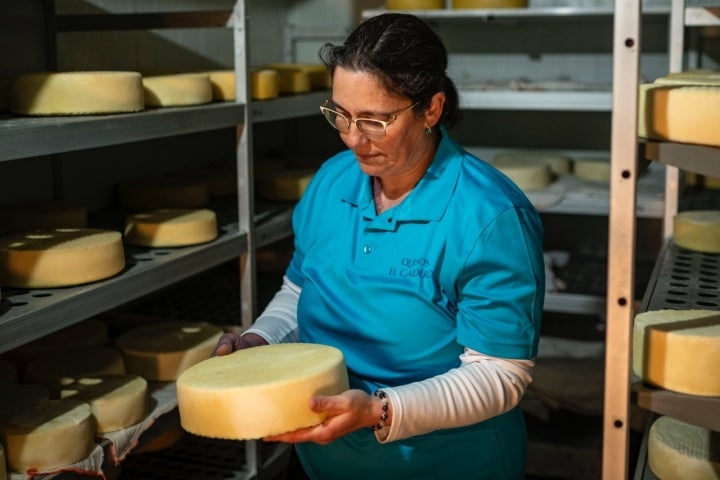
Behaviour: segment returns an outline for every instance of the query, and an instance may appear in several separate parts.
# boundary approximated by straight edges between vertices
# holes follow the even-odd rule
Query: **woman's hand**
[[[285,442],[290,443],[313,442],[320,444],[328,444],[346,434],[362,428],[370,428],[378,423],[382,410],[382,402],[377,398],[358,389],[352,389],[335,396],[314,396],[310,402],[310,409],[315,412],[327,412],[328,418],[318,425],[270,437],[264,438],[265,441]],[[385,425],[390,425],[392,413],[388,412],[388,418]]]
[[[238,335],[234,333],[224,333],[220,338],[211,356],[221,356],[229,354],[237,350],[263,345],[267,345],[267,341],[258,335],[253,333],[249,333],[242,335]]]

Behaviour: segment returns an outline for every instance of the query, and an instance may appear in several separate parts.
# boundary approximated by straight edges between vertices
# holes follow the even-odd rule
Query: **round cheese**
[[[525,152],[513,152],[511,153],[502,153],[495,155],[491,163],[496,166],[501,165],[512,165],[518,162],[533,162],[547,165],[553,175],[557,176],[570,173],[572,164],[570,157],[561,154]]]
[[[132,210],[150,210],[166,208],[196,208],[206,206],[209,200],[207,183],[200,179],[195,179],[184,177],[148,177],[132,179],[122,182],[118,185],[118,201],[121,207]]]
[[[676,214],[673,218],[673,242],[680,247],[690,250],[705,253],[720,253],[720,210],[688,210]]]
[[[215,70],[211,71],[205,72],[209,77],[212,94],[212,99],[218,101],[234,101],[236,98],[236,78],[234,70]]]
[[[23,382],[43,385],[54,395],[59,393],[62,381],[66,378],[89,377],[100,375],[120,375],[125,373],[125,369],[122,356],[119,352],[111,348],[99,347],[80,350],[48,353],[33,360],[25,366],[23,373]]]
[[[694,395],[707,396],[720,396],[720,379],[715,370],[720,363],[720,312],[709,310],[669,310],[646,311],[635,316],[633,329],[632,354],[633,370],[637,376],[649,383],[672,391]]]
[[[576,158],[574,161],[573,172],[576,177],[583,180],[601,183],[610,183],[611,167],[610,159],[605,157],[587,157],[585,158]]]
[[[413,10],[436,9],[443,9],[445,1],[443,0],[385,0],[385,8],[388,10]]]
[[[5,235],[40,229],[63,228],[87,228],[87,210],[83,207],[55,202],[36,203],[7,206],[0,208],[0,235]]]
[[[316,395],[331,395],[338,394],[348,389],[347,371],[341,351],[333,347],[314,344],[290,343],[269,345],[240,350],[228,355],[210,358],[185,371],[177,381],[178,406],[182,426],[190,433],[208,437],[230,439],[257,439],[319,424],[326,419],[326,414],[310,411],[309,400]]]
[[[135,425],[145,419],[148,413],[149,398],[147,381],[141,377],[134,375],[99,375],[87,377],[66,377],[60,380],[60,398],[70,398],[90,404],[94,420],[95,432],[99,434],[116,431]]]
[[[119,273],[125,266],[124,251],[120,232],[100,229],[81,229],[64,228],[58,229],[39,230],[34,232],[10,235],[0,238],[0,284],[20,288],[52,288],[83,284],[107,278]]]
[[[309,77],[311,89],[328,89],[332,87],[331,78],[328,70],[326,66],[322,64],[304,63],[272,63],[267,65],[267,68],[279,71],[288,70],[299,70],[305,72]]]
[[[94,447],[94,432],[91,408],[88,404],[70,399],[60,399],[33,404],[26,407],[0,422],[0,428],[9,469],[13,471],[23,473],[30,469],[46,471],[71,464],[86,458]]]
[[[308,169],[289,169],[270,172],[268,172],[260,177],[256,177],[256,186],[259,196],[268,200],[279,201],[295,201],[299,200],[310,182],[314,174],[314,170]]]
[[[310,74],[306,71],[300,68],[283,68],[275,70],[278,72],[278,88],[280,94],[293,94],[309,92],[312,88]]]
[[[547,164],[527,159],[517,159],[512,162],[502,162],[498,165],[492,164],[514,182],[519,188],[525,192],[539,190],[547,188],[551,182],[551,172]]]
[[[280,92],[280,78],[277,70],[269,69],[253,69],[251,72],[251,98],[257,100],[263,100],[277,98]]]
[[[453,0],[453,8],[458,9],[483,9],[506,8],[525,8],[529,5],[527,0]]]
[[[181,74],[157,75],[143,77],[144,97],[145,105],[155,107],[169,107],[199,105],[210,103],[213,99],[213,93],[210,78],[208,74],[185,73]]]
[[[0,384],[13,383],[17,382],[18,378],[18,372],[16,366],[12,363],[6,360],[0,359]]]
[[[717,447],[718,433],[705,428],[687,423],[668,416],[660,416],[651,426],[648,435],[648,464],[653,474],[658,478],[664,480],[716,480],[720,478],[720,451]]]
[[[182,372],[210,356],[223,332],[221,328],[212,325],[200,323],[168,322],[154,324],[133,328],[120,335],[116,340],[116,345],[122,352],[125,361],[126,371],[132,374],[139,375],[149,381],[175,381]]]
[[[81,71],[79,72],[39,72],[20,75],[14,78],[11,86],[9,100],[9,110],[14,113],[39,116],[100,114],[130,112],[140,111],[144,109],[144,98],[141,74],[137,72],[117,71]]]
[[[161,209],[132,215],[127,219],[124,235],[127,244],[149,247],[176,247],[200,244],[212,241],[217,237],[218,233],[216,216],[213,211],[205,209]]]

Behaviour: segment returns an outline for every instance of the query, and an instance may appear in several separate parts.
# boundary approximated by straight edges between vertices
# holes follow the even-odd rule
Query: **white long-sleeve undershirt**
[[[532,380],[533,360],[507,359],[489,356],[466,348],[460,359],[460,366],[442,374],[417,382],[401,386],[384,388],[390,399],[392,410],[392,425],[375,433],[379,441],[385,443],[441,429],[459,427],[477,423],[508,411],[518,405],[528,385]],[[297,307],[301,289],[285,276],[282,286],[253,325],[246,333],[255,333],[270,343],[298,341]]]

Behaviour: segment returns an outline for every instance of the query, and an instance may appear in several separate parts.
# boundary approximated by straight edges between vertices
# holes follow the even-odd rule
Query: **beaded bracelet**
[[[372,428],[373,431],[377,431],[382,429],[385,425],[388,416],[389,400],[387,393],[381,390],[376,390],[373,394],[374,397],[378,397],[382,402],[380,421],[375,425]]]

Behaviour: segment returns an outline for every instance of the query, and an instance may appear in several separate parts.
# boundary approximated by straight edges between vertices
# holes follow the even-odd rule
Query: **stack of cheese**
[[[665,77],[658,78],[653,84],[641,84],[639,94],[639,108],[638,135],[643,138],[713,146],[720,146],[720,134],[717,127],[720,123],[720,71],[699,70],[687,72],[672,73]]]

